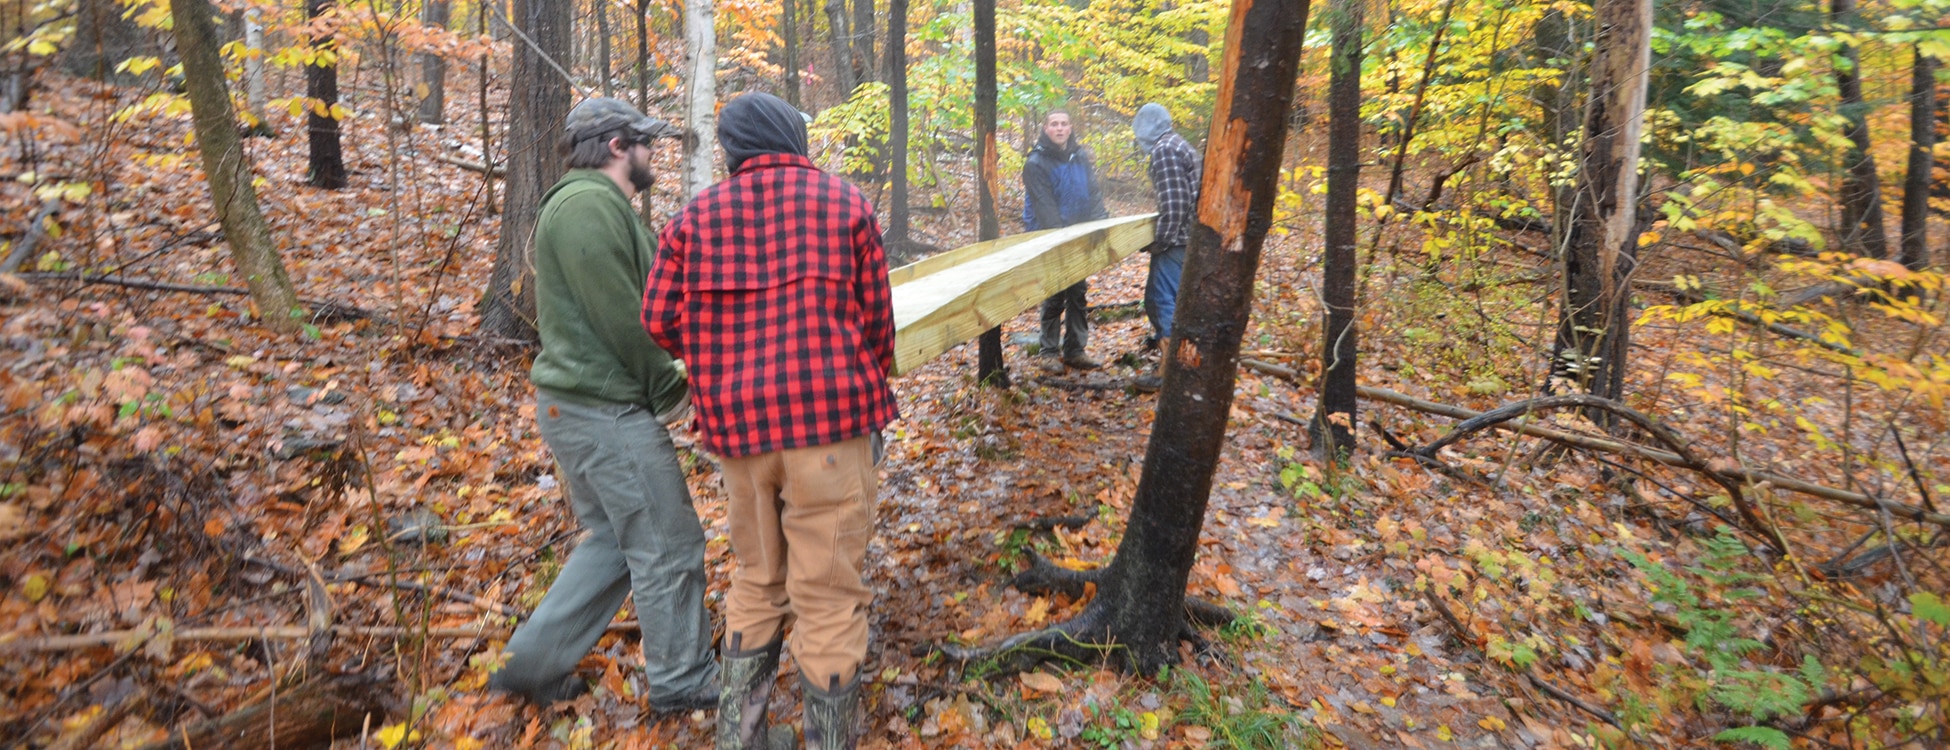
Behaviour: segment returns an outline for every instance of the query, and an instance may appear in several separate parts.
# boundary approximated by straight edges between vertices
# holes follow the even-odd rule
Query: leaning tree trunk
[[[996,134],[997,102],[995,0],[973,0],[976,65],[975,118],[975,157],[978,168],[978,242],[999,238],[999,222],[997,214],[996,199],[999,182]],[[1007,387],[1009,380],[1003,353],[1003,330],[998,325],[979,336],[977,382],[996,387]]]
[[[796,16],[794,8],[799,0],[782,0],[780,22],[780,26],[786,75],[784,80],[786,101],[794,107],[802,109],[800,88],[801,76],[799,64],[798,33]]]
[[[566,59],[572,31],[572,3],[549,0],[515,0],[515,22],[527,40],[513,45],[509,121],[505,145],[507,157],[503,218],[494,264],[480,322],[480,330],[489,336],[533,340],[536,334],[532,234],[543,194],[565,171],[555,150],[570,103],[570,83],[549,61]]]
[[[1178,644],[1185,633],[1185,588],[1195,559],[1213,477],[1222,453],[1236,383],[1239,348],[1248,324],[1255,277],[1264,240],[1272,220],[1308,9],[1308,0],[1234,0],[1218,94],[1207,141],[1200,199],[1183,274],[1173,335],[1163,353],[1163,385],[1127,530],[1090,606],[1077,618],[1080,636],[1095,633],[1123,646],[1125,664],[1143,675],[1178,661]]]
[[[275,330],[292,331],[302,327],[304,314],[259,205],[233,113],[231,97],[226,87],[210,0],[174,0],[174,33],[184,69],[184,80],[192,107],[194,127],[208,184],[226,242],[264,323]]]
[[[1913,270],[1921,270],[1928,265],[1928,202],[1935,138],[1935,77],[1936,61],[1924,53],[1919,45],[1912,48],[1913,57],[1912,88],[1909,97],[1911,121],[1911,144],[1903,195],[1899,262]]]
[[[713,0],[686,0],[684,24],[688,69],[687,76],[686,145],[683,183],[685,201],[695,197],[712,183],[715,149],[716,60]]]
[[[422,123],[436,125],[444,123],[444,87],[446,75],[446,59],[439,54],[431,52],[421,54],[422,80],[427,90],[419,105],[418,118]],[[427,27],[445,30],[450,20],[450,5],[448,0],[427,0],[422,8],[422,23]]]
[[[1841,187],[1842,219],[1840,247],[1843,251],[1874,258],[1889,257],[1877,167],[1873,155],[1861,85],[1859,52],[1853,45],[1844,45],[1836,54],[1836,80],[1841,114],[1846,123],[1846,135],[1851,145],[1845,157],[1847,172]],[[1855,0],[1831,0],[1830,23],[1836,27],[1849,28],[1855,8]]]
[[[1357,333],[1355,324],[1357,250],[1356,207],[1361,156],[1361,87],[1363,0],[1336,0],[1332,13],[1332,53],[1329,102],[1328,184],[1325,202],[1322,298],[1326,313],[1322,357],[1323,373],[1316,413],[1310,425],[1316,455],[1338,461],[1352,451],[1357,402]]]
[[[892,185],[889,212],[888,244],[905,250],[910,240],[910,219],[907,171],[907,152],[909,145],[909,110],[907,72],[905,52],[907,0],[889,0],[889,13],[885,77],[889,85],[890,121],[889,147]]]
[[[339,52],[334,33],[329,32],[313,37],[309,43],[318,56],[306,70],[307,94],[311,105],[307,119],[309,138],[308,185],[328,189],[338,189],[346,186],[347,178],[342,156],[339,123],[329,110],[338,102],[338,71],[337,60]],[[336,0],[307,0],[307,16],[314,21],[336,7]]]
[[[1597,31],[1591,67],[1590,98],[1586,111],[1580,161],[1564,253],[1563,302],[1554,348],[1555,370],[1595,396],[1621,399],[1629,341],[1629,280],[1635,268],[1639,229],[1636,207],[1640,139],[1648,81],[1652,16],[1652,0],[1601,0],[1593,7]],[[1593,417],[1608,424],[1609,414]]]

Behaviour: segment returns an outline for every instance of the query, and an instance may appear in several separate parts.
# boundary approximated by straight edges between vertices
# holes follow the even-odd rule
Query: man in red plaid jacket
[[[873,524],[879,430],[898,416],[887,378],[894,361],[894,327],[884,246],[872,207],[855,187],[820,170],[808,159],[805,120],[795,108],[768,94],[748,93],[724,106],[718,128],[731,177],[701,193],[664,228],[643,303],[643,326],[658,343],[687,362],[702,447],[720,457],[732,546],[738,560],[725,606],[726,632],[718,739],[719,748],[767,747],[770,741],[764,714],[787,625],[793,629],[790,649],[803,677],[807,747],[851,747],[872,594],[863,580],[864,559]]]

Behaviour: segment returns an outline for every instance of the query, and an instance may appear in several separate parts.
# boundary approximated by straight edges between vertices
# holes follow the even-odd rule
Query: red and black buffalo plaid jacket
[[[789,154],[766,154],[748,158],[730,178],[705,190],[663,229],[645,293],[642,318],[647,333],[688,366],[698,429],[705,449],[726,458],[836,443],[878,430],[898,416],[887,374],[894,362],[894,327],[885,251],[872,207],[855,187],[816,168],[807,158]]]

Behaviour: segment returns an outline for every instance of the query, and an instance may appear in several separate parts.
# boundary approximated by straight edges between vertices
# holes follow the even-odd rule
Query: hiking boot
[[[1147,394],[1155,393],[1161,389],[1162,383],[1162,377],[1153,373],[1135,377],[1131,382],[1132,387],[1138,392]]]
[[[721,686],[713,684],[695,693],[667,700],[651,700],[649,704],[652,711],[659,716],[671,716],[687,714],[694,711],[717,709],[721,699]]]
[[[588,692],[589,688],[588,684],[575,674],[572,673],[551,684],[544,686],[523,685],[511,678],[506,670],[494,672],[489,678],[488,689],[518,695],[534,703],[543,705],[575,699]]]
[[[717,702],[718,716],[716,747],[720,750],[783,750],[794,746],[795,738],[790,727],[770,727],[767,720],[770,695],[775,681],[783,639],[778,635],[768,644],[755,650],[741,651],[742,633],[733,633],[730,647],[722,653],[721,664],[722,691]]]
[[[823,690],[816,687],[801,674],[803,701],[803,730],[806,750],[853,750],[858,738],[856,727],[861,679],[857,673],[851,682],[843,686],[839,683],[837,675],[832,676],[829,689]]]
[[[1083,370],[1093,370],[1100,369],[1103,365],[1101,362],[1090,357],[1086,354],[1079,354],[1077,355],[1064,357],[1061,361],[1064,366],[1074,369]]]
[[[1063,373],[1064,369],[1064,362],[1053,355],[1039,355],[1036,359],[1037,367],[1044,373],[1050,375],[1059,375]]]

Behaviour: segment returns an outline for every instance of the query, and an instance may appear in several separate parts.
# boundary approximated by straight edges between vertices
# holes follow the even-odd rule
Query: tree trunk
[[[312,100],[307,118],[309,138],[308,185],[328,189],[339,189],[346,185],[347,178],[342,156],[338,120],[330,115],[330,107],[338,102],[338,49],[334,34],[324,34],[310,39],[311,46],[321,57],[306,69],[308,99]],[[336,7],[336,0],[307,0],[307,17],[315,20]]]
[[[1326,315],[1322,353],[1322,379],[1316,413],[1310,425],[1316,455],[1338,461],[1352,452],[1357,402],[1357,334],[1355,324],[1357,252],[1356,205],[1361,157],[1361,78],[1363,21],[1361,0],[1337,0],[1332,10],[1332,53],[1329,103],[1328,166],[1324,224],[1325,257],[1323,264],[1322,294]]]
[[[1639,183],[1638,160],[1648,77],[1652,15],[1651,0],[1601,0],[1593,7],[1597,33],[1591,65],[1590,96],[1585,115],[1583,141],[1564,257],[1563,304],[1554,349],[1554,368],[1592,395],[1621,399],[1629,340],[1629,280],[1635,268],[1639,229],[1636,207]]]
[[[1935,102],[1934,98],[1936,62],[1917,46],[1913,48],[1912,88],[1909,96],[1912,142],[1907,167],[1903,196],[1899,262],[1913,270],[1922,270],[1929,262],[1927,223],[1929,190],[1933,166],[1933,150],[1935,139]]]
[[[997,93],[995,18],[995,0],[973,0],[976,70],[975,111],[975,158],[978,170],[978,242],[999,238],[999,223],[996,204],[999,182],[998,155],[996,151]],[[1003,329],[998,325],[980,335],[978,346],[978,382],[995,387],[1008,387],[1009,379],[1003,352]]]
[[[495,194],[495,162],[492,147],[490,111],[488,97],[488,84],[491,67],[491,52],[483,52],[479,62],[477,81],[483,170],[484,210],[489,215],[497,214]],[[477,3],[478,34],[487,36],[490,26],[490,15],[485,7]]]
[[[649,47],[648,38],[649,30],[648,13],[651,0],[638,0],[635,9],[637,40],[636,78],[638,99],[636,105],[640,111],[649,112]]]
[[[786,101],[794,107],[803,109],[801,102],[801,77],[799,59],[797,17],[794,10],[799,0],[782,0],[780,28],[783,45],[784,63],[786,69],[785,92]]]
[[[1548,135],[1553,150],[1565,148],[1574,132],[1575,72],[1578,46],[1572,39],[1573,28],[1571,16],[1560,10],[1547,10],[1533,30],[1532,64],[1536,67],[1556,67],[1565,73],[1555,82],[1541,81],[1531,89],[1530,96],[1542,113],[1542,132]],[[1568,217],[1574,189],[1569,185],[1552,185],[1551,190],[1551,236],[1553,253],[1561,253],[1568,233]]]
[[[245,56],[244,65],[244,82],[248,111],[253,122],[248,129],[249,134],[255,136],[268,136],[274,134],[266,118],[264,109],[266,100],[262,55]],[[247,7],[243,12],[245,43],[252,50],[264,51],[263,26],[258,7]]]
[[[1079,619],[1126,648],[1120,652],[1129,667],[1145,675],[1178,661],[1178,643],[1185,630],[1185,588],[1195,559],[1213,477],[1222,453],[1236,383],[1238,351],[1248,324],[1255,276],[1274,207],[1308,11],[1308,0],[1234,0],[1220,84],[1204,157],[1205,175],[1183,275],[1174,333],[1163,356],[1164,380],[1128,527],[1114,558],[1102,576],[1098,594]]]
[[[604,97],[614,97],[611,32],[607,6],[609,0],[596,0],[594,8],[598,37],[598,58],[597,67],[600,78],[601,88]]]
[[[683,180],[685,201],[694,198],[712,183],[715,153],[716,57],[713,0],[686,0],[684,25],[688,67],[687,76],[686,147]]]
[[[828,17],[830,41],[834,62],[834,81],[838,88],[837,101],[845,101],[850,95],[857,83],[853,78],[850,60],[850,34],[846,12],[845,0],[828,0],[825,9]]]
[[[123,85],[133,84],[139,80],[138,76],[114,70],[120,62],[135,54],[147,44],[147,32],[130,19],[123,17],[123,6],[116,0],[82,0],[75,8],[75,38],[62,54],[62,68],[73,75]],[[26,7],[23,3],[14,7]]]
[[[535,292],[533,286],[532,233],[543,195],[565,170],[556,148],[571,99],[569,82],[543,58],[565,59],[572,34],[572,4],[550,0],[516,0],[514,21],[530,42],[515,43],[511,80],[508,133],[506,138],[507,176],[502,228],[479,326],[484,335],[531,340],[535,337]]]
[[[889,151],[891,170],[891,192],[887,238],[889,246],[898,247],[905,253],[910,237],[909,189],[907,171],[909,140],[909,112],[907,70],[905,51],[906,35],[907,0],[889,0],[889,16],[887,36],[885,78],[889,85],[890,117]]]
[[[213,203],[233,258],[249,289],[262,321],[274,330],[291,331],[302,327],[304,313],[261,211],[227,91],[210,0],[174,0],[174,35],[183,61],[185,85],[191,102],[194,126]]]
[[[444,123],[444,86],[446,74],[446,61],[442,56],[432,53],[421,53],[422,81],[428,91],[419,104],[418,116],[422,123],[436,125]],[[428,27],[446,29],[450,20],[450,0],[427,0],[422,8],[422,23]]]
[[[851,46],[855,85],[873,80],[875,31],[874,0],[853,0],[853,15],[851,23]]]
[[[1847,170],[1839,194],[1842,205],[1842,225],[1839,230],[1841,251],[1875,258],[1887,258],[1888,252],[1878,174],[1873,155],[1861,85],[1859,52],[1855,47],[1844,45],[1836,54],[1836,77],[1841,115],[1846,122],[1846,134],[1851,146],[1844,158]],[[1830,23],[1838,28],[1851,28],[1856,0],[1831,0]]]

